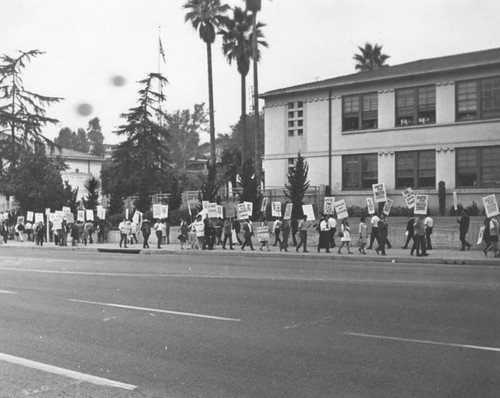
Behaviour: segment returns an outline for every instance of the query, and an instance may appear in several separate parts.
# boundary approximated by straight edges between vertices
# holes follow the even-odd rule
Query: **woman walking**
[[[363,216],[362,216],[360,220],[359,229],[358,244],[357,242],[359,254],[366,254],[365,249],[364,249],[367,243],[367,226],[365,221],[367,217]]]
[[[350,243],[351,239],[350,234],[350,228],[348,222],[346,218],[341,220],[340,233],[342,234],[341,239],[341,244],[338,250],[338,254],[341,254],[341,250],[344,245],[347,247],[348,251],[349,254],[353,254],[350,249]]]

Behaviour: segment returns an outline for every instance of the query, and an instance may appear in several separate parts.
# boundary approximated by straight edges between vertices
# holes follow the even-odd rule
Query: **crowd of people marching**
[[[181,219],[177,237],[182,249],[211,250],[218,246],[225,250],[234,250],[237,244],[241,250],[255,250],[252,238],[256,237],[261,251],[265,250],[270,251],[270,246],[278,247],[280,251],[288,252],[290,245],[297,251],[308,252],[308,233],[315,230],[319,235],[316,249],[318,253],[322,250],[330,254],[336,247],[338,255],[344,253],[352,254],[357,253],[365,255],[367,250],[374,249],[378,255],[386,255],[386,249],[392,248],[388,238],[389,226],[386,214],[372,215],[369,221],[363,216],[356,225],[350,226],[348,218],[338,220],[332,215],[322,215],[319,221],[309,222],[305,215],[300,219],[284,220],[278,217],[269,222],[263,221],[254,223],[247,218],[243,221],[231,218],[211,218],[198,215],[193,222]],[[97,238],[97,243],[106,243],[111,224],[107,221],[98,218],[96,221],[79,221],[69,224],[65,220],[56,228],[49,222],[49,235],[43,222],[8,225],[4,219],[0,224],[0,235],[5,243],[12,237],[21,242],[25,240],[41,245],[48,240],[59,246],[67,246],[69,240],[72,246],[92,244]],[[119,246],[126,248],[131,244],[139,244],[138,234],[142,234],[143,248],[148,248],[152,233],[156,239],[156,248],[161,249],[163,244],[170,244],[170,223],[168,219],[159,219],[155,222],[145,219],[139,224],[124,218],[118,227],[120,234]],[[403,249],[409,249],[410,255],[427,256],[433,248],[432,241],[434,221],[429,214],[410,216],[407,221]],[[483,242],[485,257],[491,251],[496,258],[500,256],[498,244],[499,238],[499,223],[496,217],[486,217],[480,232],[478,244]],[[470,250],[472,246],[467,240],[470,224],[469,216],[465,210],[458,219],[461,251]],[[260,229],[258,235],[255,229]]]

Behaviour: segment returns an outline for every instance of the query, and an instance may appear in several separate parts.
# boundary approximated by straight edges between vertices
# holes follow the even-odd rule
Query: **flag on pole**
[[[166,64],[165,53],[162,45],[161,38],[159,38],[159,50],[160,54],[162,57],[164,63]]]

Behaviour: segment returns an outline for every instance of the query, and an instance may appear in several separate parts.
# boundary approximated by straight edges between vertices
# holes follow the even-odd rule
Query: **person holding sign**
[[[281,242],[280,236],[281,226],[281,222],[279,217],[277,217],[274,222],[272,232],[275,236],[275,243],[272,245],[275,246],[278,244],[281,246],[282,240]]]
[[[326,248],[326,253],[330,253],[329,238],[329,229],[327,220],[325,215],[322,215],[322,217],[317,229],[319,232],[319,238],[317,248],[317,252],[319,253],[322,248]]]
[[[226,243],[229,239],[229,244],[230,250],[234,250],[233,246],[232,235],[232,222],[230,218],[226,218],[223,223],[223,228],[222,226],[224,236],[222,244],[222,249],[226,250]]]
[[[415,235],[414,245],[413,245],[410,253],[412,256],[416,249],[416,256],[420,257],[421,256],[428,256],[428,253],[426,251],[425,227],[425,222],[423,214],[419,216],[417,215],[415,219],[415,223],[414,227]]]
[[[499,231],[499,224],[497,219],[495,215],[489,219],[489,238],[490,244],[485,248],[484,253],[486,257],[489,250],[493,250],[494,254],[494,257],[499,257],[498,251]]]
[[[381,251],[382,255],[386,255],[385,251],[385,247],[387,243],[388,229],[388,224],[384,213],[381,213],[379,219],[377,227],[378,228],[377,233],[377,241],[378,245],[377,249],[375,249],[377,253],[377,256]]]
[[[371,224],[371,228],[370,243],[368,248],[366,249],[372,249],[374,241],[377,239],[378,235],[378,224],[380,220],[380,219],[375,212],[372,216],[370,223]]]

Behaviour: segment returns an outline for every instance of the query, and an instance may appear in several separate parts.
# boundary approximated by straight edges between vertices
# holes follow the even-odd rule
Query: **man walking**
[[[429,213],[427,213],[427,216],[424,221],[425,230],[426,244],[426,249],[428,250],[432,250],[431,236],[433,231],[434,220],[431,218]]]
[[[372,217],[370,222],[371,224],[371,230],[370,243],[368,248],[366,249],[372,249],[373,245],[373,243],[378,237],[378,224],[380,220],[380,219],[375,212]]]
[[[253,246],[253,244],[251,238],[253,235],[253,228],[250,220],[247,218],[243,226],[244,236],[244,241],[242,247],[241,245],[241,250],[245,250],[244,249],[247,245],[250,246],[251,250],[255,250]]]
[[[468,232],[470,224],[470,218],[468,214],[467,210],[463,210],[463,212],[461,218],[456,220],[459,224],[460,239],[462,246],[461,251],[470,250],[470,249],[472,245],[468,242],[466,240],[466,236]]]
[[[303,247],[303,252],[305,253],[309,252],[307,250],[307,215],[304,215],[302,219],[300,221],[298,225],[299,234],[300,240],[296,248],[297,253],[301,247]]]

